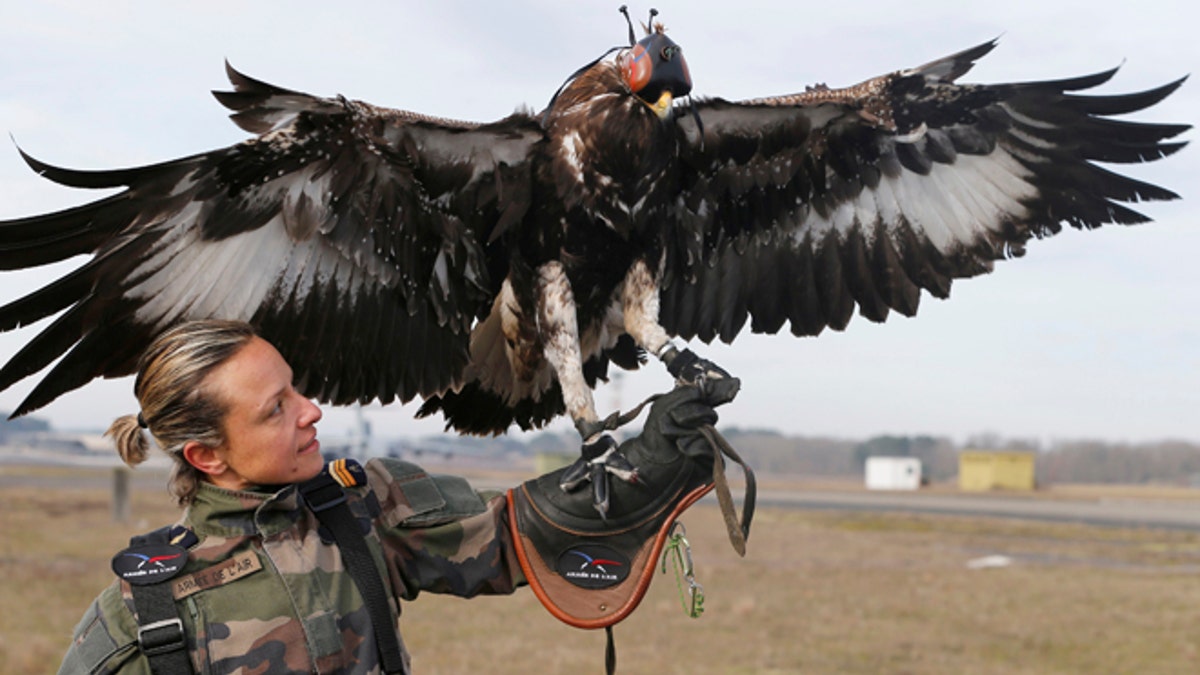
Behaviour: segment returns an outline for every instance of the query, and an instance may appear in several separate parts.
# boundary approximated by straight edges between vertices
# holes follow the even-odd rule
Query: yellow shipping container
[[[1014,490],[1028,491],[1035,489],[1035,453],[1023,451],[964,450],[959,455],[959,487],[963,491]]]

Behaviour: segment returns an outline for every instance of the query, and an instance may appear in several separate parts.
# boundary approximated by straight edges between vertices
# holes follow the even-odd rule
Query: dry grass
[[[701,504],[685,516],[696,557],[697,574],[708,595],[704,617],[693,621],[682,614],[671,578],[657,579],[639,611],[616,628],[619,673],[972,673],[1200,673],[1200,633],[1195,627],[1200,598],[1200,534],[939,516],[764,510],[757,517],[747,559],[738,559],[729,547],[716,508]],[[0,674],[52,672],[85,605],[109,579],[108,559],[132,533],[174,520],[175,512],[160,488],[138,491],[134,504],[136,526],[111,525],[106,491],[72,484],[67,489],[0,486],[0,608]],[[428,595],[406,606],[402,627],[419,673],[599,672],[603,664],[604,632],[574,630],[552,618],[528,592],[513,597],[464,600]],[[1010,555],[1013,566],[970,571],[966,561],[990,554]]]
[[[113,523],[111,507],[110,472],[16,467],[4,466],[0,490],[0,603],[0,674],[55,672],[73,629],[91,599],[114,578],[108,564],[112,556],[127,544],[129,536],[176,520],[178,511],[167,498],[165,488],[147,489],[143,480],[136,483],[131,506],[133,523],[122,526]],[[13,486],[18,481],[30,487]],[[156,482],[165,486],[165,477]]]

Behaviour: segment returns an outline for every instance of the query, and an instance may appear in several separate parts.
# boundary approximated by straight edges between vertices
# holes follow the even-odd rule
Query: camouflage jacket
[[[378,653],[365,606],[333,543],[323,543],[315,516],[303,504],[294,485],[272,493],[227,491],[204,483],[179,523],[196,534],[185,569],[170,582],[187,635],[195,673],[379,673]],[[413,599],[423,590],[467,597],[482,593],[509,593],[524,582],[509,536],[503,494],[476,493],[462,478],[428,475],[417,466],[396,460],[374,459],[365,464],[369,485],[346,490],[353,514],[372,523],[367,539],[384,578],[394,616],[399,619],[399,601]],[[118,580],[97,598],[78,625],[59,673],[150,673],[148,662],[138,651],[134,606],[128,583]]]

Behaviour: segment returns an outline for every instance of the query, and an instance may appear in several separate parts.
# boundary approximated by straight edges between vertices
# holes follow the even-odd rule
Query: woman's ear
[[[220,477],[228,471],[228,465],[221,457],[215,448],[210,447],[196,441],[187,441],[182,449],[182,454],[185,460],[199,471],[207,475],[212,482],[217,482]]]

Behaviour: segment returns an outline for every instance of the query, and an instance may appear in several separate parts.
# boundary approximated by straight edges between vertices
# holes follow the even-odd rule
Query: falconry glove
[[[564,491],[560,486],[563,470],[548,473],[508,491],[509,520],[521,567],[535,594],[555,617],[578,628],[609,628],[630,614],[643,598],[674,521],[683,511],[710,491],[723,475],[724,453],[740,463],[746,469],[747,487],[743,522],[736,527],[742,553],[753,509],[753,475],[713,428],[718,416],[714,408],[734,399],[741,382],[734,378],[707,381],[703,386],[680,386],[654,400],[641,434],[621,444],[618,451],[639,468],[636,482],[613,481],[608,498],[610,506],[607,516],[599,516],[587,491]]]

